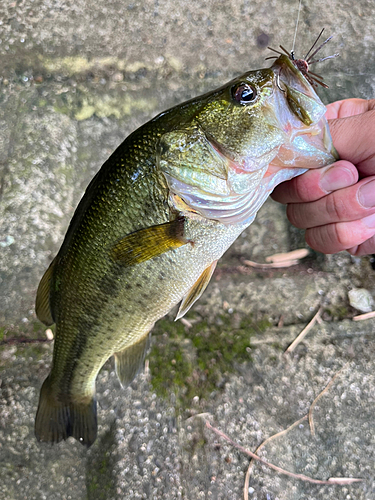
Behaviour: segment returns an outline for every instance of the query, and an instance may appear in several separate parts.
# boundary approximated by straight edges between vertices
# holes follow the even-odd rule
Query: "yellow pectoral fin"
[[[210,266],[205,269],[193,286],[189,291],[182,301],[177,315],[175,321],[183,317],[185,314],[200,297],[202,295],[208,284],[216,267],[217,261],[214,261]]]
[[[50,304],[50,297],[51,281],[56,261],[56,257],[50,265],[44,274],[39,284],[37,292],[35,308],[38,319],[42,322],[47,326],[54,324],[54,320],[52,314]]]
[[[162,254],[172,249],[175,249],[190,242],[183,237],[185,218],[181,217],[172,221],[162,224],[142,229],[128,235],[115,244],[111,251],[111,255],[114,260],[128,266],[135,265]]]

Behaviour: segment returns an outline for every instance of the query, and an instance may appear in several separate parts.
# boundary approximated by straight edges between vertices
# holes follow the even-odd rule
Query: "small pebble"
[[[370,292],[362,287],[358,289],[354,289],[350,290],[348,294],[349,300],[351,306],[359,311],[366,313],[372,311],[374,306],[374,300]]]

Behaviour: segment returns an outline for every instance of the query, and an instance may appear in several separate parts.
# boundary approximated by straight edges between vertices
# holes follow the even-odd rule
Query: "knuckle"
[[[296,184],[297,184],[297,188],[298,196],[301,200],[302,201],[309,201],[311,197],[309,190],[308,185],[303,178],[298,178]]]
[[[291,223],[293,225],[298,228],[303,228],[304,226],[302,222],[301,221],[301,208],[300,204],[288,204],[287,207],[287,215],[288,219]]]
[[[302,202],[309,202],[314,200],[318,197],[315,196],[312,188],[314,185],[311,178],[315,173],[307,172],[303,174],[295,179],[295,193],[297,198]]]
[[[342,220],[346,220],[348,218],[349,214],[348,206],[342,198],[336,195],[336,193],[331,193],[333,194],[325,196],[325,209],[329,217],[330,222],[338,222]]]
[[[327,251],[325,247],[324,248],[324,243],[322,242],[320,232],[321,234],[321,228],[314,228],[306,230],[305,237],[305,239],[308,245],[313,249],[317,251],[319,251],[327,253]]]
[[[352,236],[350,231],[347,230],[347,224],[331,224],[332,236],[332,242],[338,246],[340,250],[344,250],[353,246]]]
[[[346,224],[338,224],[336,223],[309,229],[306,232],[305,239],[309,246],[315,250],[325,253],[335,253],[353,247],[354,243],[351,239],[350,231],[347,230]]]

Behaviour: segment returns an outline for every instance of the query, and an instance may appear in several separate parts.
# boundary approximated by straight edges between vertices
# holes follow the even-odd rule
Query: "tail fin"
[[[96,400],[94,397],[87,403],[76,403],[67,399],[60,402],[54,395],[51,388],[50,377],[47,377],[43,384],[40,395],[40,399],[35,422],[35,435],[38,440],[47,442],[56,443],[66,439],[71,435],[80,442],[88,447],[92,445],[96,438],[97,434]]]

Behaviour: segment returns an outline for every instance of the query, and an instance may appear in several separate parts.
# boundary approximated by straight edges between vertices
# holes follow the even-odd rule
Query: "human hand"
[[[287,204],[287,217],[295,227],[306,229],[305,238],[310,247],[318,251],[329,254],[345,250],[356,256],[375,253],[375,100],[348,99],[335,102],[327,106],[327,116],[335,148],[342,159],[332,165],[315,170],[310,170],[300,176],[279,185],[271,196],[277,201]]]

